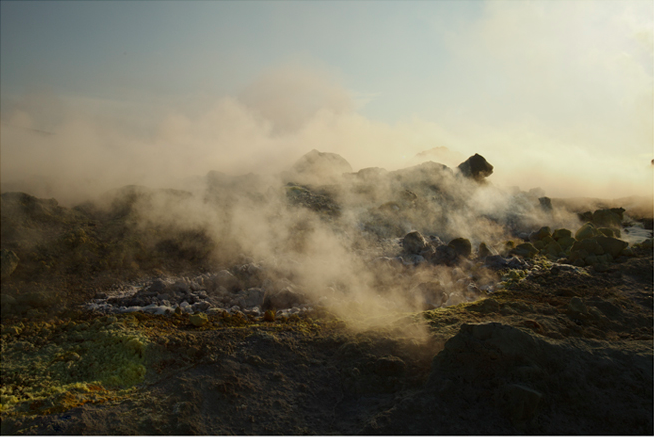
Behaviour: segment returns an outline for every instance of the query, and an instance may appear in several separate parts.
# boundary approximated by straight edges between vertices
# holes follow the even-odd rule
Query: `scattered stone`
[[[416,231],[412,231],[405,235],[402,241],[402,244],[406,252],[413,254],[419,254],[427,248],[428,244],[420,232]]]

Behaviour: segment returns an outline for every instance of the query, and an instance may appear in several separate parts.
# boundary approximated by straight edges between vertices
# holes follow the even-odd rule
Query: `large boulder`
[[[456,238],[448,243],[448,246],[452,248],[456,251],[458,255],[462,257],[469,258],[472,252],[472,246],[469,240],[464,238]]]
[[[622,252],[628,245],[628,243],[622,240],[615,238],[603,236],[600,236],[596,238],[597,243],[601,246],[604,252],[610,254],[614,258],[618,258]]]
[[[592,217],[592,222],[598,227],[606,227],[619,229],[621,227],[623,219],[623,214],[626,210],[622,208],[612,208],[608,209],[597,210],[593,212]]]
[[[595,237],[599,235],[599,233],[596,228],[592,223],[585,223],[575,234],[575,239],[580,241],[586,239]]]
[[[487,162],[485,158],[479,154],[475,154],[462,163],[458,167],[459,171],[465,176],[473,179],[477,181],[482,181],[493,173],[493,166]]]
[[[533,244],[529,243],[520,244],[510,251],[510,255],[516,255],[525,258],[531,258],[536,255],[539,251]]]

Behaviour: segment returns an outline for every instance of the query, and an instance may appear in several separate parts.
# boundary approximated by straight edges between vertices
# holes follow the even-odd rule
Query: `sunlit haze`
[[[284,2],[280,1],[150,2],[1,2],[0,106],[2,191],[20,189],[38,196],[74,201],[123,185],[173,186],[216,169],[230,174],[283,172],[308,150],[338,153],[357,169],[376,166],[392,170],[415,164],[417,153],[436,148],[442,152],[428,158],[453,167],[474,153],[482,154],[496,169],[489,182],[499,187],[541,188],[551,197],[588,196],[610,198],[638,195],[652,196],[654,145],[653,108],[653,56],[654,4],[650,1],[588,1]]]

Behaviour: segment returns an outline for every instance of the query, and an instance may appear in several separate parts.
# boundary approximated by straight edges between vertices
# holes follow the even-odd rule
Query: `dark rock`
[[[602,227],[619,228],[621,227],[624,216],[625,209],[621,208],[613,208],[607,209],[597,210],[593,212],[592,217],[592,222],[598,227]]]
[[[405,251],[412,254],[419,254],[427,248],[427,242],[419,231],[412,231],[405,235],[402,241],[403,246]]]
[[[472,252],[472,248],[471,244],[469,240],[464,238],[456,238],[448,243],[448,246],[452,248],[456,251],[458,255],[466,258],[470,257]]]
[[[163,292],[166,289],[167,285],[162,280],[158,279],[157,279],[152,282],[152,284],[148,287],[148,291],[159,294]]]
[[[437,247],[430,261],[436,264],[452,266],[456,264],[459,258],[457,251],[451,247],[446,245],[442,245]]]
[[[500,305],[497,301],[493,299],[488,298],[480,301],[471,306],[470,309],[472,311],[479,312],[485,314],[496,312],[500,311]]]
[[[543,396],[540,392],[519,384],[507,384],[500,388],[498,403],[501,410],[506,417],[511,420],[514,426],[520,427],[532,422],[536,415],[538,407]]]
[[[552,207],[551,199],[547,197],[541,197],[538,199],[541,208],[543,211],[550,212],[553,210],[553,205]]]
[[[609,238],[607,237],[596,237],[594,238],[587,238],[583,240],[574,243],[571,249],[571,255],[578,254],[583,251],[590,255],[604,255],[604,250],[598,242],[598,238]]]
[[[607,237],[619,238],[621,235],[621,233],[619,229],[614,228],[600,227],[602,228],[598,228],[598,232],[603,235]]]
[[[532,243],[538,241],[545,239],[546,237],[550,237],[552,236],[551,231],[549,227],[545,226],[546,227],[542,227],[537,231],[533,232],[529,235],[529,239]]]
[[[465,176],[478,181],[482,181],[493,173],[493,166],[487,162],[485,158],[479,154],[475,154],[462,163],[458,167],[459,171]]]
[[[484,262],[484,266],[495,270],[500,270],[506,267],[507,264],[505,258],[500,255],[491,255],[486,257]]]
[[[263,311],[270,310],[276,310],[290,308],[304,302],[304,296],[297,292],[291,287],[286,287],[278,291],[266,293],[262,307]]]
[[[431,245],[435,248],[437,247],[446,244],[438,237],[433,235],[429,235],[428,238],[429,244]]]
[[[593,214],[591,211],[587,211],[585,212],[576,214],[581,222],[588,222],[592,221]]]
[[[238,293],[242,295],[242,308],[249,308],[257,306],[261,307],[264,302],[264,295],[265,295],[264,291],[259,288],[251,288]]]
[[[495,270],[499,270],[507,268],[514,269],[524,269],[528,268],[528,264],[523,260],[519,258],[515,257],[505,258],[500,255],[486,256],[484,266],[491,269]]]
[[[233,291],[237,289],[240,285],[238,280],[233,274],[226,270],[221,270],[213,277],[213,281],[216,287],[221,286],[225,288],[229,291]]]
[[[483,241],[479,246],[478,253],[478,258],[486,258],[487,256],[491,256],[495,254],[488,247]]]
[[[628,243],[613,237],[600,236],[595,239],[604,252],[610,254],[614,258],[618,258],[623,250],[628,247]]]
[[[341,211],[339,204],[335,201],[332,194],[325,190],[320,190],[292,182],[289,182],[286,187],[286,194],[290,204],[307,208],[316,212],[326,214],[326,215],[336,217],[340,215]]]
[[[19,259],[17,255],[13,251],[2,249],[0,252],[0,278],[4,279],[8,278],[14,271],[18,265]]]
[[[552,237],[557,241],[563,238],[568,238],[572,237],[572,233],[571,231],[567,229],[561,228],[562,229],[557,229],[552,233]]]
[[[520,256],[524,258],[530,258],[534,256],[538,253],[538,249],[535,248],[533,244],[529,243],[523,243],[518,245],[513,249],[509,252],[514,255]]]
[[[384,377],[394,377],[401,376],[404,372],[406,365],[404,361],[400,358],[396,356],[391,355],[385,356],[378,359],[375,364],[375,371],[379,376]]]
[[[585,239],[590,238],[596,237],[599,233],[596,228],[592,223],[585,223],[575,234],[575,239],[580,241]]]
[[[191,292],[189,284],[183,281],[176,281],[171,287],[172,290],[177,293],[181,293],[188,294]]]
[[[507,267],[511,269],[525,269],[529,267],[529,265],[523,260],[519,258],[513,257],[512,257],[507,260]]]

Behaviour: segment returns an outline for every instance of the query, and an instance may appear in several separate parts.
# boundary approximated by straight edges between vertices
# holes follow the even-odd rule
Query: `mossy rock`
[[[575,234],[575,239],[579,241],[584,240],[590,238],[596,237],[599,233],[596,228],[592,223],[585,223]]]
[[[552,237],[557,241],[558,241],[564,238],[570,238],[572,237],[572,233],[570,230],[563,228],[559,229],[558,229],[553,232]]]
[[[604,252],[610,254],[613,258],[617,258],[621,253],[624,249],[628,247],[628,243],[622,240],[616,238],[605,236],[600,236],[595,239],[600,246],[602,247]]]
[[[573,237],[569,236],[570,237],[563,237],[556,241],[561,247],[564,251],[568,250],[573,246],[576,241]]]
[[[561,245],[557,242],[556,241],[552,241],[545,247],[545,251],[547,255],[555,256],[559,256],[560,254],[564,252],[564,250]]]
[[[623,213],[626,211],[622,208],[613,208],[609,209],[596,210],[592,216],[592,221],[595,225],[599,227],[620,228],[623,220]]]
[[[208,318],[206,314],[204,313],[198,313],[190,316],[190,321],[194,326],[199,327],[203,326],[204,325],[208,322]]]
[[[603,235],[607,237],[611,237],[618,238],[622,235],[619,229],[610,228],[606,227],[601,227],[603,228],[598,228],[598,231]]]
[[[534,256],[539,252],[537,248],[532,244],[530,243],[523,243],[516,246],[512,251],[511,249],[511,254],[519,256],[526,258],[530,258]]]
[[[571,253],[583,251],[591,255],[603,255],[605,252],[601,245],[598,242],[598,238],[588,238],[574,243],[571,249]],[[608,238],[607,236],[602,238]]]
[[[542,240],[547,237],[551,237],[552,236],[550,227],[546,226],[542,227],[537,231],[531,233],[529,237],[530,241],[534,242]]]

